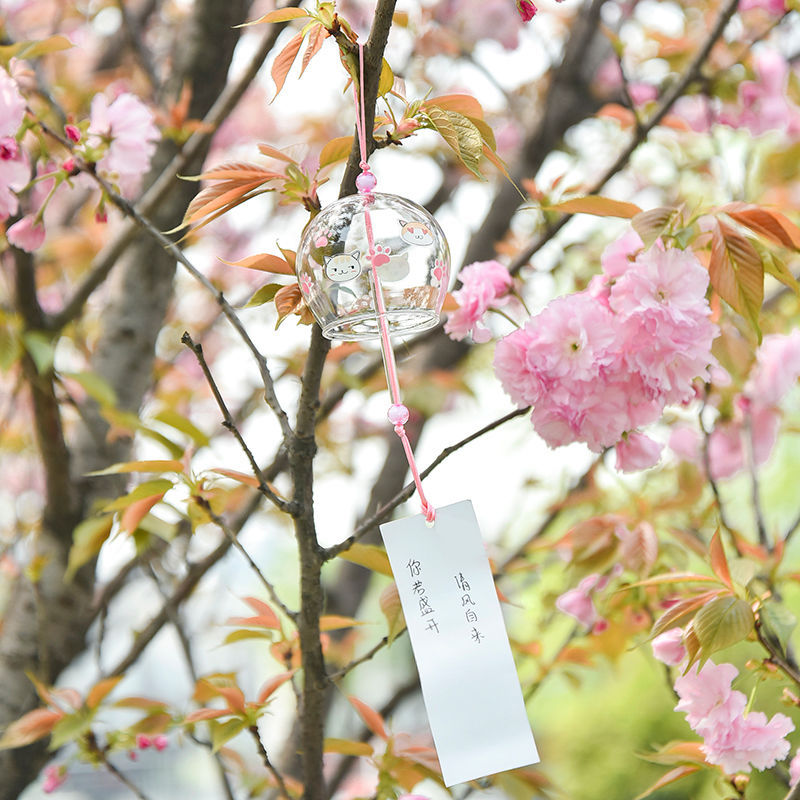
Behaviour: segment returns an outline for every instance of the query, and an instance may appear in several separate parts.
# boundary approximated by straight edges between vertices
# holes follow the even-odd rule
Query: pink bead
[[[388,409],[387,416],[391,423],[396,426],[405,424],[409,418],[409,411],[407,407],[401,404],[394,404]]]
[[[377,186],[377,180],[373,174],[369,172],[363,172],[356,177],[356,185],[360,193],[369,193]]]

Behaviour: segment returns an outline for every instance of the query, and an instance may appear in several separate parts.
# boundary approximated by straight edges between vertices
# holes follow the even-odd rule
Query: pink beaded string
[[[402,402],[394,353],[391,342],[384,299],[379,278],[374,260],[375,253],[373,229],[368,205],[365,205],[364,215],[372,282],[380,332],[381,349],[386,371],[387,381],[392,403],[386,414],[401,441],[420,500],[423,513],[428,523],[433,523],[435,519],[435,509],[428,501],[423,490],[421,479],[410,442],[405,429],[405,424],[409,418],[409,410]],[[377,180],[368,165],[366,140],[364,98],[364,70],[363,45],[359,43],[359,86],[353,85],[354,95],[357,110],[356,125],[361,158],[360,165],[362,172],[356,177],[356,185],[360,194],[368,199],[377,185]]]

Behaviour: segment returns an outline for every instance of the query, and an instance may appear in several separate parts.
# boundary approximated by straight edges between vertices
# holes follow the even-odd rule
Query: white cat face
[[[400,223],[402,227],[401,234],[401,239],[408,244],[425,246],[433,244],[433,236],[429,227],[423,223],[416,221],[406,222],[401,220]]]
[[[359,259],[360,254],[357,250],[350,253],[345,253],[324,257],[324,270],[326,277],[335,282],[345,282],[353,279],[357,277],[361,274],[362,268]]]

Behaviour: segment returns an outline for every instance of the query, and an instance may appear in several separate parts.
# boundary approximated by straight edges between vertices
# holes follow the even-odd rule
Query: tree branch
[[[238,428],[228,408],[214,379],[203,353],[202,345],[195,343],[188,332],[184,332],[181,340],[193,353],[198,362],[223,416],[223,426],[233,434],[246,456],[253,472],[258,482],[258,490],[279,509],[285,512],[293,511],[293,505],[277,494],[266,481],[256,460]]]

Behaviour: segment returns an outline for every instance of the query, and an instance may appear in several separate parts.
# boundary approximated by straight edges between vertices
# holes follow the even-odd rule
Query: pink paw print
[[[317,237],[314,243],[316,247],[321,248],[327,245],[329,242],[327,235],[324,233]]]
[[[383,246],[379,244],[374,247],[374,253],[372,256],[372,263],[376,268],[388,263],[390,259],[389,256],[392,248]]]
[[[442,280],[444,272],[444,265],[442,259],[435,259],[434,266],[433,275],[439,285]]]

